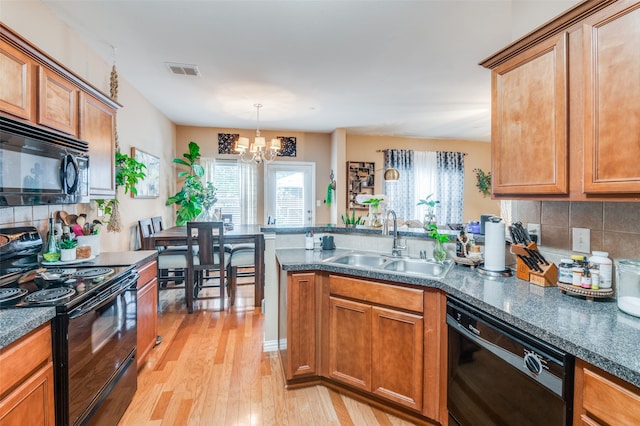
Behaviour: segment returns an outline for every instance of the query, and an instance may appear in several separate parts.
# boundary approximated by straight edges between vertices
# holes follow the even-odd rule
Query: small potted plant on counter
[[[363,225],[364,221],[361,216],[355,217],[355,209],[351,209],[351,215],[347,214],[345,215],[341,215],[342,223],[348,228],[354,228],[358,225]]]
[[[432,228],[429,226],[436,223],[435,208],[440,205],[440,201],[438,200],[431,199],[434,194],[430,194],[424,199],[419,200],[417,206],[423,205],[427,205],[427,211],[424,217],[424,228],[428,231]]]
[[[76,259],[76,247],[78,243],[75,239],[62,239],[60,242],[60,261],[71,261]]]
[[[380,210],[381,205],[385,200],[384,196],[374,196],[362,202],[361,204],[369,206],[369,216],[370,226],[377,228],[383,226],[382,219],[382,213]]]
[[[439,233],[437,225],[432,223],[428,225],[429,237],[435,240],[435,245],[433,251],[433,256],[436,261],[441,262],[445,260],[447,255],[443,245],[443,243],[450,241],[449,234],[443,234]]]

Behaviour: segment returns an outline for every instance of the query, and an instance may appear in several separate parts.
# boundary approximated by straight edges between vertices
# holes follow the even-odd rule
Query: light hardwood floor
[[[253,308],[253,286],[240,286],[237,293],[236,304],[231,310],[218,312],[219,300],[197,300],[194,313],[187,315],[182,290],[161,291],[159,322],[159,333],[164,341],[151,352],[150,358],[138,374],[138,388],[134,398],[119,425],[240,425],[410,425],[414,424],[333,391],[323,386],[315,386],[303,389],[286,390],[277,352],[264,353],[262,349],[263,339],[263,316],[259,308]]]

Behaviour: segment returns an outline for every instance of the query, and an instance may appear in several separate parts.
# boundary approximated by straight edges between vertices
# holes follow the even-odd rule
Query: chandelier
[[[249,138],[243,137],[239,137],[235,146],[235,151],[239,153],[240,159],[244,162],[254,162],[258,164],[265,162],[270,162],[274,160],[281,148],[281,143],[279,139],[271,139],[267,147],[265,138],[260,136],[260,132],[259,109],[264,106],[261,104],[253,104],[257,111],[257,123],[256,136],[253,142],[250,143]]]

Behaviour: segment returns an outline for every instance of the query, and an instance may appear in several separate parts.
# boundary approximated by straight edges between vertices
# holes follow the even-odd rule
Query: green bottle
[[[43,256],[44,260],[48,262],[52,262],[59,261],[60,257],[60,248],[55,236],[54,223],[53,216],[49,220],[49,227],[47,244],[44,251]]]

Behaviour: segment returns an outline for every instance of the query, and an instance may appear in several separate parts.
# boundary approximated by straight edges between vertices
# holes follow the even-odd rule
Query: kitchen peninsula
[[[444,279],[436,281],[399,273],[327,263],[326,259],[365,248],[390,255],[389,239],[374,235],[343,234],[339,231],[334,235],[338,249],[329,251],[294,248],[277,248],[276,254],[280,270],[280,333],[279,338],[281,356],[288,385],[296,386],[323,381],[335,386],[335,380],[325,378],[327,359],[323,359],[325,347],[330,346],[331,327],[327,327],[327,310],[323,306],[334,292],[343,293],[342,289],[333,286],[336,279],[350,281],[350,285],[368,283],[370,290],[365,294],[376,294],[380,291],[396,286],[405,290],[424,290],[426,294],[440,294],[441,298],[436,304],[440,304],[446,295],[453,296],[510,325],[575,356],[578,366],[592,365],[622,380],[636,392],[640,382],[640,362],[635,355],[637,343],[640,339],[640,320],[618,310],[614,299],[590,302],[578,297],[562,294],[557,287],[541,287],[514,277],[487,278],[463,266],[454,266]],[[427,306],[411,309],[411,295],[406,303],[388,300],[372,304],[381,303],[385,306],[398,304],[401,312],[417,315],[423,310],[425,334],[428,327],[435,327],[442,333],[446,333],[443,308]],[[287,314],[315,316],[313,324],[304,326],[304,338],[294,334],[296,330],[287,327]],[[440,358],[435,371],[424,371],[424,376],[443,374],[446,369],[446,350],[437,347],[435,356]],[[421,415],[435,420],[444,421],[443,397],[430,406],[441,408]],[[408,238],[410,251],[432,244],[424,238]],[[290,351],[309,357],[312,361],[299,363],[297,368],[288,368],[296,355]],[[426,312],[440,314],[435,325]],[[297,287],[298,293],[291,293],[291,286],[296,286],[301,280],[305,283]],[[407,406],[393,400],[392,407]],[[304,303],[307,308],[300,310],[294,305]],[[446,337],[440,336],[440,342],[446,346]],[[576,395],[582,394],[577,390],[580,384],[576,381]],[[580,367],[575,375],[582,377]],[[346,300],[354,300],[354,295],[349,295]],[[316,297],[315,303],[306,299]]]

